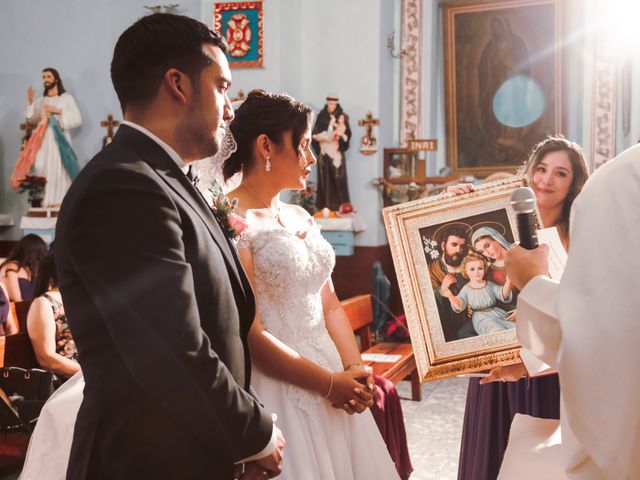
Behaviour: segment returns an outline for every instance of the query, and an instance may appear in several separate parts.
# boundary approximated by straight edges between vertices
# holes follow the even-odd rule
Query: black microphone
[[[521,187],[516,189],[511,193],[510,200],[511,207],[516,214],[517,222],[517,227],[519,236],[520,244],[523,248],[530,250],[534,249],[538,247],[538,241],[536,229],[535,214],[536,201],[535,194],[531,188],[525,187]]]

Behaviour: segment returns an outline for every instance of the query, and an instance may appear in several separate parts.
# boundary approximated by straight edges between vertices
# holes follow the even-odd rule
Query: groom
[[[254,297],[234,250],[207,205],[188,177],[190,161],[215,155],[233,114],[227,94],[231,82],[224,39],[196,20],[169,14],[156,14],[142,18],[124,32],[116,43],[111,68],[112,80],[126,119],[111,144],[90,161],[72,185],[63,203],[57,225],[55,253],[65,310],[79,350],[86,386],[76,423],[67,479],[227,479],[277,476],[280,471],[285,440],[250,388],[251,367],[246,337],[255,313]]]

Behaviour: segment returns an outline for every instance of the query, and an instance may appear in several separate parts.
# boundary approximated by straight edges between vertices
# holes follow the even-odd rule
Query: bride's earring
[[[266,157],[265,168],[266,172],[270,172],[271,170],[271,166],[270,157],[268,156]]]

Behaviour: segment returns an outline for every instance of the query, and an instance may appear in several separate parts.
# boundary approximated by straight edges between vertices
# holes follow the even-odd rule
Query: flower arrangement
[[[28,192],[28,197],[29,201],[33,207],[40,206],[42,199],[44,189],[46,182],[46,178],[39,176],[31,176],[27,175],[21,181],[18,188],[20,193]]]
[[[217,180],[214,180],[209,188],[212,198],[212,202],[211,209],[214,216],[217,220],[226,236],[231,239],[238,237],[248,226],[245,220],[241,217],[233,212],[238,203],[237,197],[230,201],[223,191],[222,186]]]
[[[433,260],[439,259],[440,253],[437,247],[437,241],[430,239],[425,236],[422,236],[424,247],[425,253]]]
[[[317,192],[315,185],[311,180],[307,180],[305,189],[293,192],[291,198],[291,202],[296,204],[300,206],[306,210],[312,217],[317,210],[316,204]]]

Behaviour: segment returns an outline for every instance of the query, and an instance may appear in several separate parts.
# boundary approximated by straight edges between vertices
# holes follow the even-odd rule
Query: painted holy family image
[[[440,321],[446,342],[495,333],[515,328],[515,310],[517,293],[506,273],[504,264],[506,253],[514,239],[505,208],[461,219],[419,229]]]

